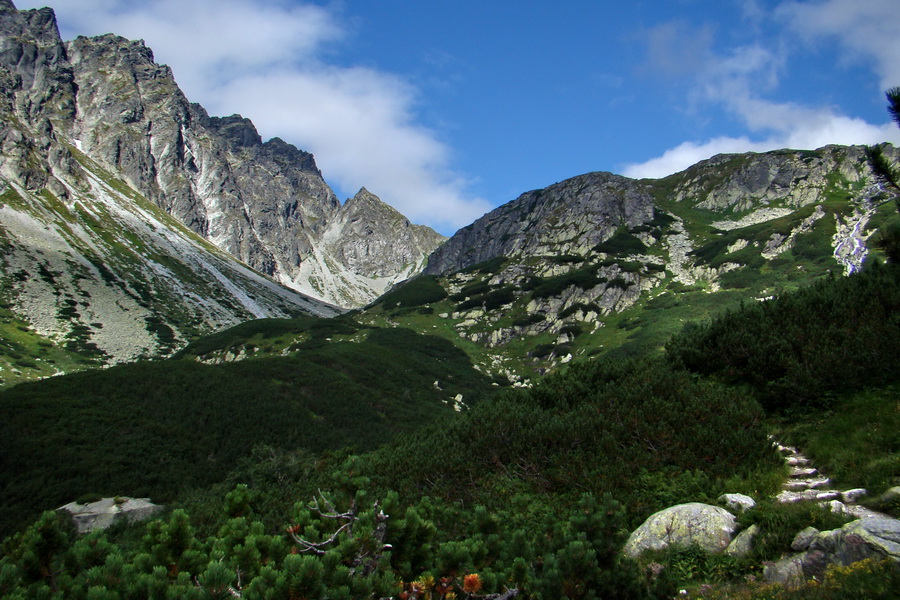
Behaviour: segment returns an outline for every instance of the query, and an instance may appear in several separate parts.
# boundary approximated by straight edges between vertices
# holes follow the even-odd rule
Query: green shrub
[[[420,275],[403,283],[381,296],[377,302],[388,309],[396,307],[403,308],[417,307],[440,301],[447,297],[447,293],[440,284],[437,277],[433,275]]]
[[[483,307],[487,310],[493,310],[515,301],[515,287],[511,285],[507,285],[494,289],[486,288],[490,290],[470,298],[458,304],[456,308],[459,311],[469,310],[473,308]],[[479,287],[478,289],[484,289]]]
[[[450,296],[449,299],[455,301],[462,301],[468,298],[479,296],[489,292],[491,289],[488,279],[471,283],[465,286],[458,292]]]
[[[788,425],[779,436],[787,443],[798,445],[835,481],[844,488],[863,487],[874,497],[890,487],[900,484],[900,413],[897,409],[898,385],[867,390],[836,399],[832,410],[803,415],[796,423]],[[890,511],[897,515],[899,506]],[[882,510],[891,508],[882,505]]]
[[[518,317],[514,319],[512,325],[515,327],[525,327],[545,321],[546,317],[543,313],[533,313]]]
[[[894,366],[900,344],[900,268],[873,264],[857,274],[844,278],[830,278],[772,300],[744,305],[707,323],[689,324],[666,344],[667,354],[672,363],[726,382],[748,384],[768,409],[777,410],[825,403],[834,394],[896,381],[900,373]]]
[[[675,222],[675,218],[669,214],[655,209],[653,219],[646,224],[648,225],[664,229]]]
[[[471,265],[460,272],[467,273],[493,274],[499,272],[508,261],[507,257],[501,255],[473,265]]]
[[[583,256],[568,254],[563,254],[559,255],[553,255],[546,257],[549,262],[556,264],[571,264],[584,262],[585,258]]]
[[[836,529],[843,526],[850,518],[833,513],[829,507],[810,502],[780,503],[772,501],[763,501],[739,515],[739,526],[743,529],[753,524],[759,525],[760,531],[754,539],[753,555],[760,560],[776,560],[784,554],[792,552],[790,546],[796,534],[805,528],[811,526],[821,531]]]
[[[569,287],[576,286],[582,289],[589,289],[607,281],[604,277],[598,275],[600,266],[595,264],[579,268],[564,274],[552,277],[545,278],[542,282],[533,289],[531,297],[534,299],[539,299],[558,296]]]
[[[471,407],[492,390],[489,378],[475,371],[468,356],[447,340],[401,328],[375,329],[360,342],[334,342],[300,348],[293,357],[264,357],[213,366],[188,360],[150,361],[73,374],[20,385],[0,392],[0,477],[17,484],[0,487],[0,504],[11,509],[0,521],[0,533],[7,533],[22,522],[21,515],[34,514],[35,508],[59,506],[84,493],[85,489],[169,502],[188,487],[207,486],[223,480],[238,460],[262,442],[280,449],[306,449],[320,453],[351,445],[366,451],[453,411],[444,401],[460,392]],[[280,331],[293,325],[282,320],[268,328],[262,323],[247,324],[251,331]],[[342,327],[339,321],[328,321],[322,332]],[[235,331],[223,338],[230,343]]]
[[[564,319],[574,314],[580,310],[585,313],[593,312],[599,315],[604,311],[595,303],[577,303],[570,306],[559,313],[559,318]]]
[[[650,361],[594,361],[571,366],[565,373],[547,376],[532,390],[503,391],[489,403],[482,403],[438,428],[427,428],[372,454],[367,460],[366,472],[392,489],[486,502],[495,492],[490,491],[496,478],[513,476],[538,493],[558,493],[577,488],[597,494],[614,491],[636,520],[663,508],[659,502],[695,500],[700,483],[712,494],[724,492],[716,482],[743,473],[767,469],[780,470],[784,465],[767,440],[759,406],[745,395],[711,383],[698,381],[688,372],[670,370],[662,363]],[[660,481],[642,480],[634,475],[643,471],[668,473]],[[555,347],[551,343],[534,349],[532,356],[548,355]],[[689,478],[672,477],[683,470],[692,472]],[[659,494],[662,483],[670,487],[668,494]],[[737,422],[745,425],[739,428],[727,425]],[[439,453],[430,452],[429,448],[441,448]]]
[[[641,240],[624,228],[619,228],[611,238],[597,244],[593,249],[594,252],[603,253],[615,256],[625,256],[631,254],[643,254],[646,250],[646,246]]]

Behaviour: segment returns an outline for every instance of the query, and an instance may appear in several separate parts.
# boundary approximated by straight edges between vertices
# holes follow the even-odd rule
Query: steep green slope
[[[895,265],[873,264],[861,272],[846,278],[831,278],[772,300],[743,305],[740,310],[727,312],[710,322],[691,324],[667,344],[667,356],[675,363],[726,382],[748,384],[769,409],[794,408],[805,405],[827,405],[828,395],[896,382],[900,377],[894,359],[900,352],[900,269]]]
[[[301,342],[290,356],[260,358],[210,366],[189,360],[144,362],[53,378],[16,387],[0,393],[0,475],[7,483],[0,494],[0,503],[10,509],[4,513],[3,532],[22,522],[23,516],[58,506],[87,493],[144,496],[167,502],[189,487],[202,487],[220,480],[257,445],[319,453],[348,446],[365,451],[452,412],[458,396],[473,404],[490,389],[488,380],[472,368],[467,356],[446,341],[400,329],[365,329],[345,320],[343,327],[357,331],[355,341],[325,343]],[[279,331],[315,332],[318,320],[277,321]],[[244,324],[239,331],[273,332],[272,324],[266,321]],[[336,323],[325,320],[323,325],[334,332]]]

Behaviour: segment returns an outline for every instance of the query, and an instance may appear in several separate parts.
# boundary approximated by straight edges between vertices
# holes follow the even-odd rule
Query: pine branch
[[[888,111],[896,124],[900,127],[900,87],[895,87],[890,89],[885,93],[888,101]]]
[[[900,174],[892,165],[885,155],[881,146],[866,146],[865,152],[869,165],[873,173],[878,180],[894,189],[898,193],[900,193]],[[898,95],[898,110],[900,110],[900,95]]]

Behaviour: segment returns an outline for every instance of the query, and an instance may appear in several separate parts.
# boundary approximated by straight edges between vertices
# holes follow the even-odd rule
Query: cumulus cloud
[[[814,2],[786,2],[777,9],[776,15],[810,43],[820,43],[825,38],[836,39],[850,53],[852,59],[873,62],[880,79],[880,88],[885,89],[900,85],[900,14],[895,0],[826,0]]]
[[[687,141],[648,161],[625,165],[623,175],[640,178],[659,178],[684,169],[715,154],[752,151],[764,151],[781,148],[812,149],[829,144],[872,144],[887,141],[900,144],[900,133],[893,123],[874,124],[842,114],[833,108],[773,100],[766,97],[777,92],[785,67],[788,50],[784,42],[775,42],[773,47],[754,42],[719,54],[714,53],[707,30],[669,29],[648,39],[649,64],[658,62],[655,57],[663,53],[678,54],[681,46],[702,59],[694,62],[696,67],[687,101],[696,110],[712,106],[723,109],[742,124],[754,136],[718,137],[703,141]],[[819,3],[787,3],[778,8],[775,16],[795,31],[810,38],[817,36],[838,36],[848,49],[856,55],[875,59],[883,83],[899,67],[900,45],[893,39],[900,28],[900,20],[890,2],[859,3],[855,0],[829,0]],[[666,44],[660,47],[659,39],[666,39]]]
[[[700,161],[723,153],[763,152],[782,148],[805,149],[814,149],[831,144],[875,144],[887,141],[900,145],[900,134],[893,123],[876,126],[859,119],[823,112],[819,114],[810,114],[808,119],[787,131],[755,141],[746,136],[736,137],[718,137],[702,142],[688,141],[666,151],[660,156],[644,162],[629,164],[624,167],[622,174],[634,178],[659,178],[684,170]]]
[[[636,179],[651,178],[658,178],[681,171],[698,162],[717,154],[726,153],[736,153],[750,151],[763,151],[771,149],[764,144],[757,144],[744,137],[719,137],[705,142],[684,142],[675,147],[665,151],[662,155],[644,162],[626,165],[622,171],[623,175]]]
[[[348,33],[335,9],[283,0],[164,0],[136,3],[125,0],[54,0],[63,36],[115,33],[133,39],[144,39],[159,62],[170,65],[180,86],[191,100],[202,103],[213,115],[239,113],[252,119],[264,137],[278,136],[314,154],[326,179],[344,190],[354,190],[364,186],[416,222],[423,222],[447,233],[470,222],[491,208],[486,201],[466,194],[466,181],[451,169],[451,153],[434,132],[417,122],[415,86],[395,76],[372,68],[338,66],[329,61],[330,50]],[[44,2],[17,1],[18,8],[38,7]]]

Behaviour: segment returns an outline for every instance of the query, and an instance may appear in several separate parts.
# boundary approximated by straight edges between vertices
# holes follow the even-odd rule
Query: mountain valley
[[[340,203],[310,154],[276,137],[264,142],[252,122],[239,115],[215,117],[183,95],[168,67],[156,63],[149,47],[111,34],[63,42],[52,9],[18,11],[10,0],[0,0],[0,478],[0,597],[103,600],[165,598],[409,598],[490,600],[609,597],[662,600],[682,596],[720,598],[892,598],[900,581],[899,557],[882,553],[837,563],[794,588],[766,582],[765,566],[791,558],[798,531],[839,532],[851,516],[814,501],[789,505],[774,500],[790,472],[773,441],[800,445],[827,475],[891,524],[900,516],[900,374],[894,366],[900,346],[900,214],[896,191],[863,145],[718,155],[665,178],[636,180],[605,172],[586,173],[520,195],[447,238],[411,222],[366,188]],[[628,533],[658,511],[692,502],[722,507],[725,493],[751,496],[757,507],[735,515],[735,532],[759,535],[742,556],[674,545],[633,558],[621,552]],[[166,505],[160,517],[78,536],[59,506],[105,499],[114,507],[141,496]],[[889,170],[900,162],[900,149],[880,145]]]

